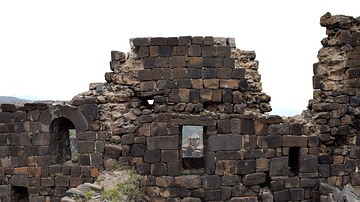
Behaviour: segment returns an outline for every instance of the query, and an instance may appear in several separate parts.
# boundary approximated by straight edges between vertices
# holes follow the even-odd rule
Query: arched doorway
[[[77,160],[76,132],[74,124],[68,119],[63,117],[59,117],[61,118],[57,118],[52,121],[49,128],[49,132],[53,135],[54,135],[54,139],[53,146],[54,144],[57,151],[57,161],[60,162],[65,162],[70,160],[75,161]]]

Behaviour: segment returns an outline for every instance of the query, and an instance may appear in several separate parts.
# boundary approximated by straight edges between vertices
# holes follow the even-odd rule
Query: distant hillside
[[[32,101],[24,99],[16,98],[18,97],[4,96],[0,96],[0,104],[6,103],[11,104],[15,103],[28,102],[32,102]]]

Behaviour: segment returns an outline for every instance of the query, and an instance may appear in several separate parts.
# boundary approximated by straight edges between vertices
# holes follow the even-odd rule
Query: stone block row
[[[199,80],[214,79],[245,79],[245,68],[208,68],[199,66],[199,68],[162,68],[146,69],[138,70],[138,77],[140,81],[149,81],[168,80],[169,82],[179,80],[189,79],[194,80],[201,79]],[[2,119],[7,120],[7,118],[5,117]]]
[[[204,36],[206,37],[198,36],[181,36],[179,37],[164,37],[142,38],[134,38],[130,39],[130,42],[131,46],[137,47],[150,46],[179,46],[200,45],[204,46],[223,45],[228,45],[232,47],[235,47],[235,39],[233,38],[214,37],[210,36]]]
[[[206,200],[227,201],[258,201],[258,195],[260,190],[250,189],[246,186],[242,184],[238,185],[240,181],[236,175],[223,177],[211,175],[202,176],[194,175],[188,175],[190,176],[168,177],[157,177],[148,180],[149,187],[147,187],[146,192],[149,195],[153,197],[169,197],[176,198],[180,197],[185,199],[189,199],[189,201],[200,201],[200,197]],[[314,193],[310,187],[305,188],[297,187],[284,187],[285,183],[282,184],[283,190],[278,189],[281,187],[280,180],[278,180],[277,184],[271,184],[276,190],[274,193],[274,197],[275,201],[299,201],[311,198]],[[254,174],[252,175],[248,175],[247,179],[255,181],[258,180],[263,181],[263,174]],[[291,178],[286,182],[286,186],[294,182],[299,184],[299,179]],[[202,186],[205,190],[198,189]],[[227,186],[228,184],[234,185],[236,186]]]
[[[178,59],[176,58],[181,58],[185,56],[198,57],[226,58],[231,56],[231,46],[221,46],[223,45],[216,46],[212,46],[190,45],[175,46],[165,45],[161,45],[159,46],[141,46],[136,49],[135,52],[139,58],[169,58],[170,60],[173,58]]]
[[[223,102],[225,107],[229,107],[233,108],[235,105],[230,103],[242,104],[244,94],[240,91],[233,91],[230,89],[190,89],[182,88],[180,89],[172,89],[168,98],[165,98],[161,100],[157,100],[156,104],[157,103],[163,104],[168,103],[183,103],[182,105],[177,107],[181,108],[184,103],[189,103],[195,103],[193,104],[211,102],[219,103]],[[181,109],[174,111],[182,111]]]
[[[147,92],[163,90],[170,90],[174,89],[177,91],[181,91],[190,93],[190,89],[194,89],[193,92],[198,92],[204,88],[203,92],[211,92],[212,89],[229,89],[223,92],[229,91],[227,92],[233,95],[232,91],[239,90],[243,91],[247,91],[249,88],[248,82],[244,79],[239,79],[241,80],[235,79],[177,79],[172,81],[168,80],[149,81],[141,82],[140,85],[140,90],[143,92]],[[233,102],[231,101],[223,101],[226,102]]]

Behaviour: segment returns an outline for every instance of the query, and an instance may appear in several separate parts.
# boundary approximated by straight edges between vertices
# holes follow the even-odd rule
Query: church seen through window
[[[181,147],[182,147],[181,153],[182,159],[182,164],[184,169],[198,169],[203,167],[204,165],[204,141],[203,136],[204,130],[203,126],[194,126],[188,125],[190,126],[183,126],[182,129]]]

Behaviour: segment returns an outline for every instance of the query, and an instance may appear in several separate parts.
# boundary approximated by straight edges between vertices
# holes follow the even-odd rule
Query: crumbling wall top
[[[320,25],[327,28],[331,29],[336,28],[345,29],[349,29],[349,31],[359,31],[360,19],[360,17],[355,18],[351,16],[339,15],[331,15],[331,13],[327,12],[327,13],[323,15],[320,19]]]

